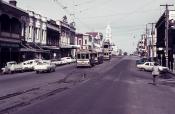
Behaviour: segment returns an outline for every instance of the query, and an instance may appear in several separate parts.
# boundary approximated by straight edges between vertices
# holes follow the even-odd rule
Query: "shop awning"
[[[49,50],[45,50],[41,48],[41,47],[34,43],[30,43],[29,45],[29,43],[25,45],[23,44],[21,44],[22,48],[19,50],[22,52],[35,52],[42,53],[46,53],[51,52]]]
[[[62,45],[61,48],[73,49],[77,49],[80,48],[80,45]]]
[[[59,50],[60,48],[56,46],[41,46],[42,48],[47,49],[55,50]]]
[[[19,48],[20,47],[19,43],[15,43],[5,42],[0,42],[0,47],[7,47],[11,48],[9,47],[14,48]]]

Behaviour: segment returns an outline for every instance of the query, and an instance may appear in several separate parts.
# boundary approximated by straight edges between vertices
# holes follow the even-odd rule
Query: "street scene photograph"
[[[175,0],[83,0],[0,0],[0,114],[175,114]]]

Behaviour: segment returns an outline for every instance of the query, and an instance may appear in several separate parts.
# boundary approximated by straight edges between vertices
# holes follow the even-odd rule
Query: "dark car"
[[[150,61],[146,58],[141,58],[140,60],[136,60],[136,65],[141,64],[145,64],[143,63]]]

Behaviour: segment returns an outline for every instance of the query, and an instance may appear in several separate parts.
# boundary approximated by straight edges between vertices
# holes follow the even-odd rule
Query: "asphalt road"
[[[70,75],[75,76],[80,73],[84,73],[90,78],[82,83],[76,85],[70,89],[64,91],[42,100],[32,103],[13,112],[10,112],[10,114],[175,114],[175,79],[170,77],[172,76],[170,74],[168,79],[160,78],[157,86],[152,85],[152,78],[150,72],[138,71],[135,66],[135,57],[125,57],[121,59],[119,58],[113,58],[110,62],[106,62],[91,69],[85,69],[81,68],[76,70],[75,69],[74,65],[68,65],[67,67],[58,69],[55,75],[59,73],[63,75],[65,73]],[[32,79],[27,76],[19,76],[21,80],[27,78]],[[43,79],[43,82],[53,80],[52,79]],[[40,79],[44,78],[42,77],[49,78],[45,75],[42,75]],[[33,74],[31,77],[36,78]],[[12,77],[12,82],[14,81]],[[54,74],[52,74],[54,78]],[[16,78],[17,83],[18,82]]]
[[[52,73],[47,73],[37,74],[34,72],[17,73],[13,74],[9,74],[1,76],[0,77],[0,96],[3,96],[10,93],[14,93],[14,92],[23,90],[43,85],[43,84],[53,82],[53,81],[61,79],[65,77],[65,75],[73,71],[75,67],[75,64],[70,64],[72,65],[67,65],[59,67],[55,70],[57,71]]]

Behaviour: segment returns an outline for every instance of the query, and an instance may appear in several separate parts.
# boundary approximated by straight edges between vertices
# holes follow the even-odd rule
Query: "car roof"
[[[62,57],[65,58],[72,58],[70,57]]]
[[[154,62],[146,62],[143,64],[150,63],[156,63]]]
[[[9,61],[11,62],[7,62],[10,63],[16,63],[16,61]]]

